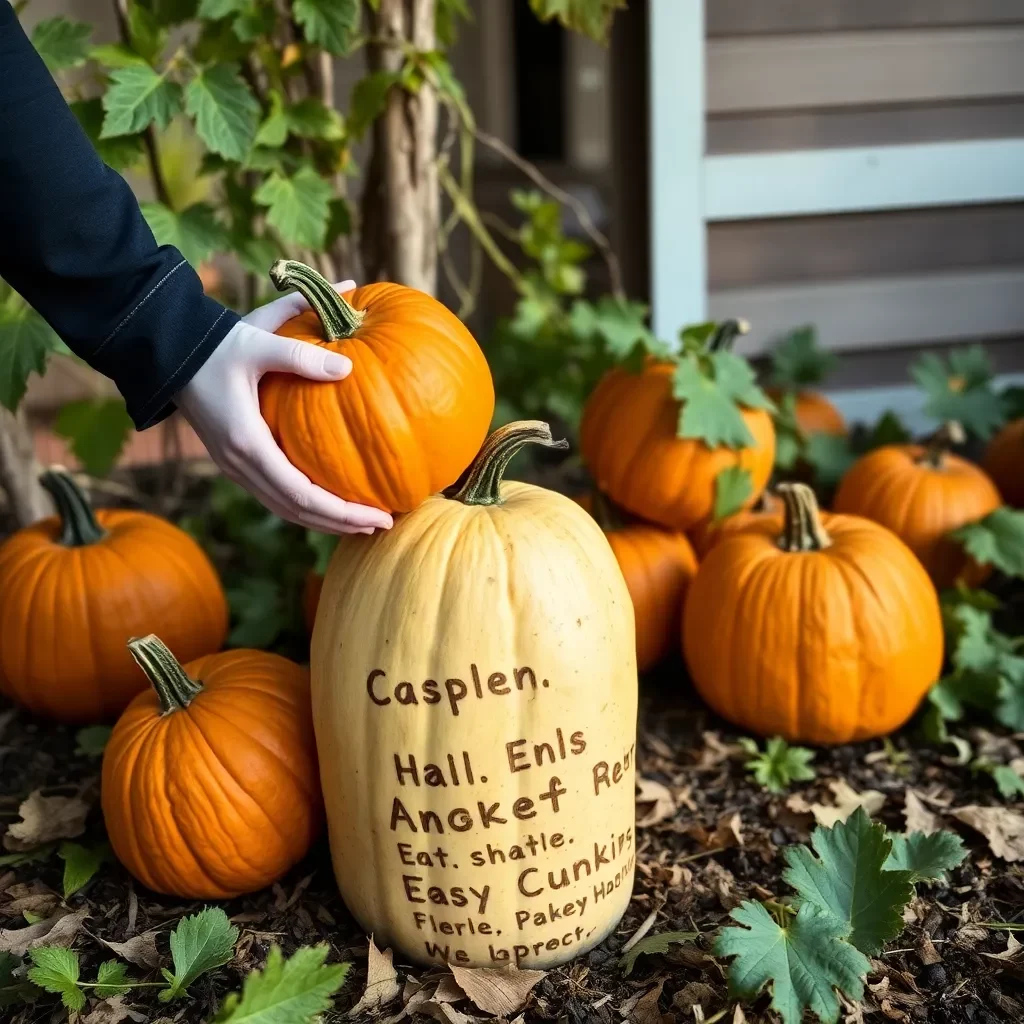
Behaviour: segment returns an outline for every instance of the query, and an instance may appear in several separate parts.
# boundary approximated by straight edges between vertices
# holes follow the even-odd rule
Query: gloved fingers
[[[292,373],[312,380],[331,381],[343,379],[352,371],[352,363],[349,358],[322,346],[282,337],[260,330],[245,338],[244,343],[247,362],[260,374],[272,371]]]
[[[290,319],[309,309],[308,301],[296,290],[252,311],[243,318],[244,322],[267,331],[274,332]],[[356,288],[354,280],[346,280],[333,285],[336,291],[345,292]]]

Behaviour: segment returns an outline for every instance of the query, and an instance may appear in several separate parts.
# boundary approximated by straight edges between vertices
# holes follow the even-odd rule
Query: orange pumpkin
[[[220,648],[228,630],[228,607],[218,576],[204,552],[188,534],[161,518],[134,510],[93,510],[70,476],[52,470],[40,478],[56,503],[58,514],[16,532],[0,548],[0,691],[32,712],[68,722],[90,722],[114,718],[147,683],[125,646],[129,638],[159,625],[171,648],[182,658],[193,658]]]
[[[1006,424],[989,444],[982,465],[996,485],[1006,503],[1019,508],[1024,508],[1024,416]]]
[[[596,493],[576,499],[592,515],[605,533],[623,575],[633,604],[635,616],[637,667],[642,672],[651,668],[664,658],[678,643],[682,611],[689,585],[698,570],[697,559],[686,535],[639,522],[623,523],[602,494]]]
[[[952,422],[941,429],[927,445],[896,445],[881,447],[861,457],[844,476],[834,501],[835,512],[860,515],[886,526],[900,537],[920,559],[938,588],[953,586],[958,580],[971,587],[979,584],[992,572],[989,566],[980,566],[967,556],[962,546],[946,537],[951,531],[980,519],[1002,504],[1000,494],[986,473],[973,463],[949,452],[950,444],[963,442],[963,430]]]
[[[684,649],[691,676],[700,694],[715,711],[746,731],[821,744],[847,743],[886,734],[907,721],[940,672],[943,654],[942,622],[936,590],[912,552],[891,532],[861,517],[832,515],[823,526],[812,490],[803,484],[783,484],[778,488],[786,509],[781,532],[767,520],[721,539],[708,554],[692,584],[684,614]]]
[[[794,412],[798,425],[805,435],[820,433],[841,436],[847,434],[847,425],[842,415],[832,402],[819,392],[807,390],[799,390],[794,393]],[[777,403],[781,400],[784,392],[777,388],[769,388],[766,393]]]
[[[494,410],[494,389],[488,364],[474,338],[453,313],[429,295],[401,285],[377,282],[339,296],[328,282],[312,269],[294,261],[277,261],[270,274],[279,290],[294,286],[309,300],[311,309],[286,322],[276,333],[343,353],[353,362],[352,375],[336,383],[315,382],[290,374],[275,373],[264,375],[259,388],[261,410],[276,440],[291,462],[319,485],[345,499],[393,512],[409,512],[429,496],[454,483],[476,455],[487,433]]]
[[[270,885],[303,856],[321,828],[323,814],[311,712],[308,670],[274,654],[253,650],[232,650],[200,658],[182,667],[161,641],[153,636],[130,640],[129,647],[153,687],[136,697],[116,724],[103,754],[101,803],[110,842],[117,857],[136,878],[153,891],[191,899],[226,899]]]
[[[723,470],[737,465],[749,471],[753,489],[745,507],[752,505],[766,485],[774,463],[775,435],[770,413],[763,409],[742,408],[742,417],[753,438],[753,445],[735,450],[722,446],[711,449],[702,441],[677,437],[680,405],[672,394],[673,363],[650,359],[639,374],[619,367],[604,375],[585,406],[581,426],[581,450],[598,487],[621,506],[641,518],[684,532],[711,515],[714,505],[716,476]],[[721,347],[727,347],[737,332],[720,329]]]
[[[767,521],[781,525],[782,502],[776,497],[765,490],[760,496],[752,508],[738,512],[718,521],[710,520],[698,524],[688,533],[698,559],[703,560],[711,549],[724,537],[743,530],[752,525]]]

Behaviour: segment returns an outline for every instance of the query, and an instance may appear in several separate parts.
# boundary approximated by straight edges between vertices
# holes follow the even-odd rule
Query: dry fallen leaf
[[[545,976],[547,972],[536,970],[521,970],[512,965],[499,968],[465,968],[454,965],[449,965],[456,982],[469,999],[480,1009],[495,1016],[507,1016],[520,1010],[524,1006],[531,991]]]
[[[140,967],[155,968],[160,966],[161,958],[156,946],[156,931],[149,931],[132,937],[123,942],[113,942],[100,938],[104,944],[120,957]]]
[[[83,834],[91,804],[78,797],[44,796],[37,789],[19,806],[19,814],[22,820],[11,824],[4,839],[4,848],[14,852],[26,851],[55,840],[74,838]]]
[[[1024,816],[1004,807],[982,807],[974,805],[970,805],[953,809],[950,814],[984,835],[993,853],[1009,862],[1016,861],[1024,859]]]
[[[671,792],[666,786],[654,780],[640,777],[636,782],[637,791],[636,800],[637,814],[636,827],[649,827],[675,816],[676,804]]]
[[[23,928],[13,929],[0,929],[0,952],[8,952],[18,956],[24,956],[28,950],[39,946],[70,945],[88,914],[88,910],[83,909],[74,913],[59,911],[49,918]]]
[[[905,798],[904,815],[907,832],[919,832],[930,834],[938,831],[941,827],[938,817],[926,807],[916,791],[908,788],[905,792]]]
[[[125,1005],[123,996],[118,995],[101,1001],[84,1017],[80,1018],[81,1024],[119,1024],[127,1018],[140,1024],[148,1020],[148,1016]]]
[[[1012,932],[1007,935],[1007,947],[1005,951],[998,953],[983,953],[981,954],[991,959],[1006,961],[1017,961],[1021,959],[1020,952],[1024,947],[1015,937]]]
[[[9,900],[0,910],[3,915],[9,917],[20,917],[27,912],[38,918],[50,917],[55,911],[60,900],[58,895],[40,882],[31,882],[9,886],[5,893]]]
[[[828,783],[835,802],[833,806],[815,803],[809,807],[819,825],[831,827],[840,822],[844,822],[858,807],[862,807],[869,816],[876,814],[885,803],[885,795],[872,789],[858,793],[844,779],[836,779]]]
[[[724,815],[719,819],[716,829],[711,838],[713,845],[720,849],[724,849],[744,845],[744,839],[742,833],[742,823],[739,811],[729,815]]]
[[[927,933],[922,933],[916,945],[916,952],[921,963],[925,966],[932,965],[941,962],[943,958],[936,949],[930,937]]]
[[[661,1012],[658,1005],[664,984],[664,978],[651,989],[642,995],[632,1008],[627,1019],[630,1024],[664,1024],[666,1018]]]
[[[393,952],[389,949],[382,952],[376,947],[371,934],[369,941],[366,987],[360,1000],[349,1012],[348,1016],[353,1017],[365,1012],[383,1007],[398,997],[402,990],[397,978],[397,973],[393,965]]]

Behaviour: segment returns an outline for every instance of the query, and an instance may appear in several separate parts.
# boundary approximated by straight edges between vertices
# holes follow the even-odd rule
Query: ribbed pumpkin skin
[[[611,370],[599,383],[584,408],[580,439],[582,453],[599,488],[625,509],[645,519],[684,532],[713,513],[716,475],[722,470],[737,465],[750,471],[753,490],[746,506],[754,504],[770,477],[775,454],[775,434],[770,416],[765,410],[743,410],[743,418],[755,440],[753,447],[736,450],[724,447],[710,449],[701,441],[677,438],[679,403],[671,396],[672,364],[652,362],[640,373],[634,374],[622,369]]]
[[[254,650],[233,650],[200,658],[184,666],[188,674],[205,686],[189,705],[161,716],[157,694],[150,689],[135,698],[117,723],[103,755],[102,806],[108,835],[116,856],[139,881],[156,892],[195,899],[226,899],[270,885],[302,857],[322,827],[322,806],[310,709],[308,671],[278,655]]]
[[[719,521],[707,521],[697,524],[688,534],[697,557],[702,561],[711,549],[723,538],[744,530],[753,525],[764,523],[771,523],[775,529],[781,526],[782,514],[781,502],[769,493],[764,491],[759,501],[759,509],[748,509],[738,512]]]
[[[939,589],[952,586],[959,580],[969,586],[978,586],[990,573],[990,567],[980,566],[967,556],[960,545],[945,538],[949,532],[984,517],[1003,503],[999,493],[987,474],[973,463],[949,453],[944,454],[939,468],[920,461],[926,449],[919,445],[895,445],[880,448],[861,457],[844,476],[833,504],[836,512],[863,516],[892,530],[917,555]]]
[[[400,285],[378,282],[344,294],[357,310],[365,311],[365,319],[352,338],[327,343],[316,313],[309,311],[286,322],[276,333],[344,353],[354,363],[351,375],[336,383],[313,382],[291,374],[267,374],[259,386],[261,411],[287,458],[319,485],[345,499],[393,512],[408,512],[428,497],[455,482],[480,448],[494,413],[494,389],[489,367],[475,339],[454,314],[431,296]]]
[[[69,548],[58,543],[60,528],[57,518],[48,518],[15,533],[0,548],[0,691],[32,712],[67,722],[97,722],[115,717],[148,682],[124,646],[129,638],[159,628],[171,650],[183,661],[219,649],[227,633],[229,609],[215,570],[197,543],[176,526],[155,516],[131,510],[99,510],[94,515],[108,535],[94,544]]]
[[[887,734],[907,721],[940,673],[943,650],[942,624],[936,590],[916,558],[895,535],[869,521],[853,516],[829,516],[824,522],[834,544],[823,551],[790,553],[778,548],[778,530],[767,522],[723,538],[707,555],[690,590],[684,616],[684,649],[691,676],[701,696],[717,713],[748,732],[819,744],[847,743]]]
[[[508,481],[501,486],[501,506],[470,505],[434,495],[383,535],[341,538],[326,576],[312,643],[313,708],[334,868],[346,904],[365,930],[413,961],[497,966],[488,948],[528,947],[520,965],[547,968],[588,950],[614,929],[630,898],[634,863],[634,775],[637,684],[632,603],[608,543],[597,525],[573,500],[535,486]],[[476,865],[471,852],[517,845],[560,833],[563,845],[503,863]],[[415,911],[447,922],[484,921],[493,933],[446,935],[414,922]],[[587,897],[584,915],[546,926],[533,924],[532,913]],[[399,842],[419,852],[444,847],[448,867],[402,864]],[[411,903],[402,875],[416,876],[417,900],[432,886],[443,888],[445,902]],[[594,795],[595,764],[620,765],[619,781]],[[469,691],[453,715],[445,681],[462,680]],[[395,758],[406,767],[414,755],[422,784],[398,781]],[[433,789],[424,785],[426,764],[439,765],[448,784]],[[540,798],[555,777],[566,791],[555,813],[550,800]],[[419,813],[437,811],[445,831],[422,832]],[[448,815],[464,807],[474,822],[466,832],[452,828]],[[534,800],[532,818],[516,819],[511,808],[523,796]],[[395,687],[404,680],[418,697],[417,704],[398,704]],[[520,740],[527,757],[512,772],[507,744]],[[493,807],[505,823],[480,827],[480,807]],[[393,818],[396,797],[411,815],[417,832]],[[553,890],[546,875],[565,868],[570,884]],[[436,680],[441,700],[426,704],[421,686]],[[554,760],[535,761],[534,744],[549,744]],[[454,885],[470,899],[465,908],[449,905]],[[485,913],[469,890],[490,886]],[[524,672],[521,691],[513,680],[526,666],[534,671],[535,687]],[[594,886],[610,882],[608,896],[594,903]],[[470,758],[475,784],[468,784],[462,753]],[[574,734],[580,733],[586,751],[571,753]],[[453,786],[447,756],[451,755],[461,779]],[[596,863],[595,841],[611,861]],[[521,931],[514,912],[530,911]],[[483,697],[474,696],[474,666]]]
[[[818,391],[801,390],[795,393],[795,415],[798,424],[805,434],[820,433],[841,436],[848,432],[845,420],[833,403]],[[767,393],[776,403],[781,399],[783,392],[776,388],[770,388]]]
[[[1018,508],[1024,508],[1024,416],[1007,424],[990,442],[984,456],[983,467],[994,482],[1006,503]]]

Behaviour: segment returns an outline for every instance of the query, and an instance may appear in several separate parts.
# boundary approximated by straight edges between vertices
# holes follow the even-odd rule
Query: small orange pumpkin
[[[990,575],[991,567],[977,565],[948,534],[962,526],[981,519],[1002,504],[1000,494],[988,475],[973,463],[948,451],[951,444],[962,443],[964,436],[959,424],[947,424],[925,445],[891,445],[874,450],[861,457],[844,476],[834,500],[835,512],[864,516],[894,531],[915,553],[940,589],[959,582],[975,587]]]
[[[711,515],[714,505],[716,476],[723,470],[737,465],[749,471],[753,490],[745,505],[752,505],[768,482],[774,464],[775,434],[770,414],[764,409],[743,408],[742,417],[755,443],[736,450],[722,446],[711,449],[701,440],[677,437],[680,403],[672,396],[673,363],[651,359],[638,374],[617,367],[602,378],[585,406],[581,423],[580,448],[598,487],[622,507],[643,519],[683,532]],[[739,332],[732,321],[720,328],[711,344],[727,348]]]
[[[188,534],[164,519],[139,511],[115,509],[93,511],[83,493],[68,474],[49,470],[40,480],[54,499],[59,514],[14,533],[0,548],[0,691],[32,712],[68,722],[91,722],[114,718],[147,683],[125,646],[130,637],[159,625],[172,649],[186,660],[219,649],[229,627],[227,602],[217,574],[204,552]]]
[[[162,642],[153,636],[130,640],[129,647],[153,687],[136,697],[116,724],[103,754],[102,807],[108,835],[116,856],[136,878],[153,891],[191,899],[226,899],[271,885],[305,854],[321,827],[323,814],[311,712],[308,670],[274,654],[252,650],[232,650],[199,658],[183,668]]]
[[[699,693],[717,713],[747,731],[821,744],[847,743],[886,734],[906,722],[940,672],[943,654],[942,622],[936,590],[915,555],[891,532],[861,517],[832,515],[823,525],[812,490],[803,484],[784,484],[777,488],[786,508],[781,532],[766,520],[721,539],[705,558],[691,587],[684,615],[684,649],[691,676]]]
[[[315,382],[291,374],[273,373],[263,376],[259,388],[261,410],[275,438],[291,462],[317,484],[347,500],[395,512],[412,511],[428,496],[454,483],[476,455],[486,435],[494,412],[494,387],[487,361],[473,336],[451,311],[427,294],[393,283],[373,283],[340,296],[320,274],[298,262],[281,260],[271,268],[271,278],[280,290],[294,286],[309,300],[311,309],[286,322],[276,333],[343,353],[353,362],[352,375],[336,383]]]
[[[832,402],[819,392],[808,390],[799,390],[794,393],[794,412],[797,423],[804,434],[822,433],[839,436],[847,435],[847,425],[842,415]],[[784,392],[777,388],[769,388],[766,393],[777,403],[781,401]]]
[[[684,534],[637,522],[624,523],[604,496],[597,492],[576,499],[592,515],[605,533],[625,580],[634,607],[638,672],[647,671],[663,659],[678,644],[682,612],[688,588],[698,569],[696,554]]]
[[[988,445],[982,465],[996,485],[1005,502],[1017,508],[1024,508],[1024,416],[1010,422],[1004,426]]]
[[[740,511],[718,521],[710,520],[698,524],[690,531],[689,536],[698,559],[703,560],[711,549],[724,537],[743,530],[752,525],[767,521],[781,526],[782,511],[783,507],[781,501],[766,490],[760,496],[752,508]]]

